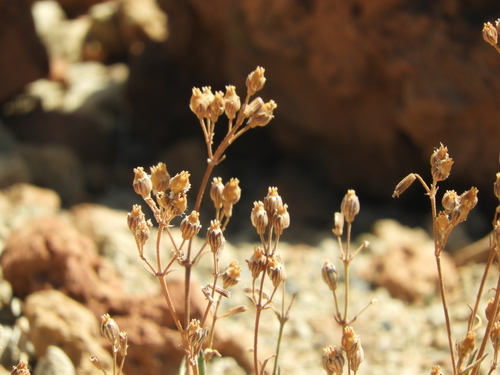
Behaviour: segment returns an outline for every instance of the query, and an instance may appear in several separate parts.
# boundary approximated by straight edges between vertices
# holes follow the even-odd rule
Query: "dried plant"
[[[226,86],[226,93],[218,91],[213,93],[210,87],[193,88],[189,107],[199,119],[207,149],[207,167],[197,194],[193,210],[187,216],[188,196],[191,186],[189,179],[190,173],[184,170],[171,178],[165,164],[161,163],[151,168],[151,174],[146,173],[143,167],[136,168],[133,186],[136,193],[140,195],[152,212],[158,227],[156,242],[156,260],[147,259],[144,248],[153,224],[151,220],[147,220],[140,205],[135,205],[128,215],[128,225],[134,236],[141,261],[149,272],[157,278],[161,285],[167,305],[182,339],[186,355],[181,374],[205,374],[205,361],[220,353],[213,347],[215,326],[218,320],[244,311],[245,307],[237,307],[224,314],[217,315],[223,297],[228,297],[230,293],[227,289],[239,281],[241,268],[237,262],[232,263],[221,273],[220,258],[225,242],[224,232],[232,216],[233,206],[240,200],[241,192],[238,179],[232,178],[225,185],[220,177],[213,178],[209,193],[215,208],[214,218],[210,222],[204,243],[200,249],[194,249],[193,239],[201,229],[199,209],[215,166],[225,159],[225,151],[232,143],[249,129],[267,125],[272,118],[277,104],[273,101],[265,102],[259,97],[249,101],[265,85],[264,69],[259,67],[249,74],[246,81],[247,95],[242,104],[234,86]],[[213,281],[201,289],[207,301],[207,306],[200,320],[191,318],[192,289],[191,284],[192,268],[196,266],[202,256],[209,252],[213,255]],[[185,318],[182,322],[171,299],[168,282],[168,274],[174,271],[173,264],[180,264],[184,269],[184,306]],[[269,211],[271,218],[277,223],[273,226],[276,237],[275,246],[283,229],[288,227],[286,206],[275,207],[278,212]],[[224,112],[228,120],[226,134],[217,146],[214,145],[215,125]],[[280,276],[282,263],[275,257],[265,266],[275,283]],[[172,252],[166,261],[160,248],[165,233],[172,247]],[[171,229],[178,217],[182,218],[179,226],[182,238],[177,240]],[[256,299],[256,306],[262,306]]]
[[[500,276],[495,287],[495,297],[489,300],[486,310],[487,323],[479,349],[475,350],[476,331],[480,328],[481,324],[477,323],[479,305],[482,300],[487,276],[493,262],[498,255],[500,248],[499,238],[500,232],[500,222],[498,218],[500,211],[500,204],[496,211],[493,222],[494,229],[491,236],[490,247],[490,253],[470,316],[468,322],[466,334],[463,338],[457,340],[454,346],[451,330],[451,321],[441,261],[441,257],[451,233],[456,226],[467,219],[469,213],[477,204],[478,189],[474,187],[459,195],[453,190],[446,191],[441,198],[442,209],[438,213],[437,204],[438,183],[445,180],[449,177],[454,160],[449,156],[447,147],[441,144],[432,154],[430,160],[432,181],[429,186],[420,175],[413,173],[408,175],[396,186],[393,197],[398,197],[417,180],[421,183],[430,200],[433,223],[434,252],[438,276],[440,294],[445,318],[449,348],[452,366],[452,373],[455,375],[468,373],[477,374],[486,356],[485,351],[487,342],[490,338],[493,345],[494,352],[488,373],[492,372],[497,366],[497,360],[499,345],[497,341],[499,321],[498,312],[500,297]],[[500,202],[500,172],[494,185],[495,194]],[[441,370],[439,366],[431,368],[431,374],[440,374]]]
[[[347,360],[347,374],[356,374],[364,357],[364,353],[361,343],[360,337],[355,333],[353,328],[350,326],[367,307],[376,302],[376,300],[372,300],[365,308],[355,315],[351,317],[349,315],[349,299],[350,289],[349,282],[350,276],[349,272],[351,263],[354,258],[360,251],[368,246],[368,242],[363,242],[355,251],[351,252],[351,236],[352,224],[356,216],[360,210],[360,202],[354,190],[348,190],[341,203],[341,211],[334,214],[334,227],[332,231],[337,238],[340,251],[340,259],[343,265],[344,277],[344,293],[343,310],[339,305],[337,294],[339,276],[336,267],[328,260],[324,263],[321,273],[323,280],[333,294],[335,305],[335,312],[334,317],[336,321],[342,328],[341,350],[334,346],[329,346],[324,349],[323,361],[323,367],[329,375],[339,375],[343,373],[344,365],[345,361],[343,351]],[[344,233],[344,227],[346,227],[346,239],[345,243],[341,240]]]

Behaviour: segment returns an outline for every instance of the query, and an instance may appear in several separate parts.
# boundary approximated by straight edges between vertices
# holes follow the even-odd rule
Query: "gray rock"
[[[33,373],[35,375],[75,375],[76,373],[74,365],[63,350],[56,346],[49,346],[44,356],[41,357]]]

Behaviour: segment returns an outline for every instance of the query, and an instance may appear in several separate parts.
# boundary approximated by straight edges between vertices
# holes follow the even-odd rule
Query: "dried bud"
[[[215,94],[213,99],[210,104],[208,108],[209,119],[214,123],[216,123],[218,119],[218,118],[224,111],[225,106],[223,93],[221,91],[217,91]]]
[[[181,172],[177,174],[171,179],[170,184],[170,188],[173,194],[178,194],[182,192],[186,192],[190,189],[191,185],[189,181],[190,173],[186,171],[181,171]]]
[[[119,333],[119,341],[120,353],[124,358],[127,354],[128,346],[128,337],[127,332],[122,331],[122,332]]]
[[[475,340],[476,334],[470,330],[465,338],[457,340],[456,344],[456,348],[458,356],[458,361],[460,365],[466,363],[471,354],[474,349],[475,345]],[[462,370],[461,365],[459,370]]]
[[[262,249],[258,247],[256,247],[252,256],[247,262],[249,268],[252,274],[252,278],[255,279],[259,276],[261,272],[265,270],[267,263],[267,258],[264,253]]]
[[[150,196],[153,186],[149,175],[145,173],[143,167],[139,167],[134,169],[135,174],[133,183],[133,187],[135,192],[143,197],[143,199],[147,198]]]
[[[100,318],[102,318],[100,330],[101,330],[101,335],[105,338],[106,338],[114,347],[117,342],[118,336],[120,331],[118,326],[116,322],[111,318],[109,314],[105,314]]]
[[[220,227],[220,222],[217,220],[212,220],[209,228],[207,232],[206,240],[211,249],[212,253],[218,256],[223,249],[225,243],[225,239],[222,231]]]
[[[330,290],[334,292],[337,288],[337,284],[339,276],[338,275],[336,268],[331,262],[327,260],[324,264],[322,268],[322,277],[324,282],[326,283]]]
[[[392,197],[399,197],[405,190],[411,186],[416,179],[416,175],[413,173],[411,173],[398,183],[393,193]]]
[[[495,308],[494,299],[492,296],[487,302],[487,306],[485,310],[485,315],[488,321],[490,321],[493,317],[495,313]],[[494,319],[496,321],[498,318],[498,314],[499,312],[497,308],[497,313]]]
[[[258,97],[244,107],[243,114],[245,118],[249,118],[250,117],[259,110],[262,105],[264,104],[263,100],[259,97]]]
[[[26,361],[20,360],[18,363],[18,365],[13,367],[11,371],[11,375],[29,375],[31,374],[28,368],[28,364]]]
[[[278,208],[279,207],[283,206],[282,198],[281,197],[278,193],[278,188],[276,187],[269,187],[267,196],[264,199],[264,207],[267,212],[269,217],[272,217]]]
[[[348,357],[350,356],[349,355],[355,351],[360,344],[360,340],[358,335],[354,332],[353,328],[349,326],[345,326],[343,332],[342,338],[341,340],[343,349],[346,351]]]
[[[189,106],[191,110],[200,120],[204,118],[207,111],[208,105],[209,107],[210,102],[206,96],[197,88],[193,88],[192,92],[192,96],[190,100],[190,104]]]
[[[264,208],[264,205],[262,201],[257,201],[259,202],[254,202],[254,206],[251,213],[251,218],[252,224],[256,229],[258,234],[264,234],[266,230],[268,223],[268,216],[267,212]]]
[[[341,351],[335,347],[330,346],[325,348],[324,349],[324,354],[322,358],[323,368],[328,372],[330,372],[336,375],[340,375],[342,374],[345,361]]]
[[[431,161],[431,173],[433,178],[435,182],[446,180],[449,176],[453,164],[453,160],[449,157],[447,148],[441,144],[439,148],[435,150],[431,156],[430,163]]]
[[[500,347],[500,321],[496,321],[494,324],[490,333],[490,338],[495,352],[499,351]]]
[[[355,351],[348,355],[349,366],[351,370],[355,373],[358,371],[359,367],[362,362],[364,358],[364,351],[361,345],[361,343],[360,342]]]
[[[223,207],[223,200],[222,193],[224,189],[224,184],[222,183],[222,179],[219,177],[214,177],[213,180],[210,191],[210,196],[213,202],[216,209],[219,209]]]
[[[290,216],[287,210],[288,207],[286,203],[283,205],[278,207],[272,217],[272,226],[276,235],[281,236],[283,232],[283,230],[289,227],[290,223]]]
[[[436,365],[431,368],[431,372],[430,375],[443,375],[443,374],[439,365]]]
[[[240,280],[241,271],[241,267],[237,261],[233,261],[227,268],[223,274],[222,273],[223,284],[223,288],[226,289],[229,287],[236,285]]]
[[[354,190],[348,190],[341,204],[341,211],[343,214],[346,222],[351,223],[354,221],[355,216],[359,213],[360,207],[359,199],[356,195]]]
[[[457,193],[453,190],[448,190],[448,192],[447,190],[443,196],[442,201],[442,203],[443,207],[448,214],[455,209],[458,204],[459,204],[459,197]]]
[[[199,233],[201,227],[199,219],[199,212],[193,210],[189,216],[185,217],[182,221],[180,225],[181,235],[184,240],[189,240]]]
[[[498,33],[496,28],[489,22],[485,23],[484,24],[482,32],[483,38],[487,43],[488,43],[493,46],[497,46],[498,37]]]
[[[93,356],[92,355],[89,359],[89,360],[92,364],[97,370],[103,370],[102,364],[100,362],[98,358],[99,357]]]
[[[332,231],[335,235],[339,237],[342,236],[343,232],[344,222],[344,216],[343,214],[339,212],[335,212],[334,217],[334,227],[332,230]]]
[[[459,197],[459,201],[461,205],[465,206],[469,211],[473,209],[476,205],[478,200],[477,196],[478,192],[478,188],[473,187],[472,188],[465,192]]]
[[[274,287],[276,288],[280,285],[282,281],[286,280],[286,274],[285,270],[284,265],[279,255],[274,255],[268,259],[268,264],[267,273],[272,282]]]
[[[151,179],[153,187],[153,191],[156,195],[156,193],[161,191],[165,191],[169,188],[170,182],[170,176],[168,172],[165,164],[160,162],[155,166],[151,166]]]
[[[225,109],[226,115],[228,119],[233,120],[236,116],[236,114],[239,110],[241,106],[241,102],[239,97],[236,93],[235,88],[234,86],[226,86],[226,93],[224,98],[225,100]]]
[[[247,91],[248,96],[253,96],[256,92],[261,90],[265,84],[266,78],[264,77],[265,69],[261,67],[257,67],[254,71],[249,74],[246,81]]]
[[[140,205],[133,205],[132,211],[127,215],[127,224],[129,229],[134,233],[138,225],[141,221],[145,221],[145,216]]]
[[[277,105],[272,99],[268,102],[263,104],[252,114],[246,124],[253,128],[258,127],[258,126],[262,127],[266,125],[274,118],[273,113],[274,109],[276,109]]]
[[[236,204],[239,200],[241,196],[241,189],[239,186],[239,180],[236,178],[231,178],[229,182],[226,183],[222,192],[222,197],[225,204],[232,204],[230,205]]]

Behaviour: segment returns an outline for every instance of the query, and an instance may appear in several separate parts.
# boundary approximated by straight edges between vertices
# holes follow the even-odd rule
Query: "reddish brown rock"
[[[0,0],[0,103],[5,101],[15,94],[21,92],[25,85],[35,80],[46,76],[49,70],[48,59],[45,49],[36,33],[30,8],[30,4],[28,0]],[[12,73],[15,66],[15,74]]]
[[[408,302],[423,303],[428,298],[439,294],[439,287],[433,242],[421,228],[414,229],[406,228],[391,220],[379,220],[374,227],[374,234],[386,244],[386,248],[383,253],[375,257],[368,268],[364,270],[364,277],[375,285],[385,287],[394,298],[398,298]],[[443,252],[441,258],[444,280],[449,298],[453,299],[459,289],[460,281],[458,273],[452,257],[448,253]]]

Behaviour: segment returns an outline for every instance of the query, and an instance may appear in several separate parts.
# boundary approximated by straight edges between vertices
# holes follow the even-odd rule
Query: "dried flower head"
[[[13,367],[11,371],[11,375],[29,375],[31,374],[28,367],[28,363],[26,361],[20,360],[18,363],[18,365]]]
[[[106,338],[114,347],[117,342],[118,336],[120,331],[117,323],[111,318],[109,314],[105,314],[101,317],[102,319],[100,328],[101,332],[101,335],[105,338]]]
[[[225,204],[229,204],[233,205],[237,203],[240,199],[241,195],[241,189],[239,186],[239,180],[236,178],[231,178],[225,185],[223,190],[222,192],[222,196],[224,203]]]
[[[212,253],[218,258],[223,249],[225,243],[225,239],[218,220],[212,220],[209,228],[207,232],[206,240],[211,249]]]
[[[335,235],[339,237],[342,236],[343,232],[344,222],[344,215],[340,212],[335,212],[334,217],[334,227],[332,230],[332,231]]]
[[[173,194],[178,194],[182,192],[186,192],[190,189],[191,185],[189,181],[190,173],[186,171],[181,171],[181,172],[177,174],[171,179],[170,184],[170,188]]]
[[[346,195],[345,195],[341,204],[341,211],[344,216],[346,222],[351,224],[354,220],[355,216],[359,213],[360,207],[359,199],[356,195],[354,190],[348,190]]]
[[[241,271],[241,267],[237,261],[235,260],[228,266],[222,275],[223,283],[223,288],[226,289],[229,287],[236,285],[240,280]]]
[[[433,178],[435,182],[446,180],[449,176],[453,163],[453,159],[449,157],[447,147],[441,144],[440,147],[435,150],[431,156],[430,163],[431,161],[431,173]]]
[[[225,103],[224,95],[222,91],[217,91],[213,97],[213,99],[210,103],[208,109],[208,117],[213,123],[217,123],[218,117],[224,113]]]
[[[322,268],[322,278],[325,283],[326,283],[330,290],[334,292],[337,288],[337,284],[339,276],[338,275],[336,268],[331,262],[327,260],[324,264]]]
[[[256,92],[261,90],[264,86],[266,79],[264,76],[265,70],[265,69],[261,67],[257,67],[254,71],[249,74],[246,81],[247,91],[248,96],[253,96]]]
[[[255,114],[261,107],[264,103],[264,101],[259,97],[257,97],[244,107],[243,114],[245,118],[248,118]]]
[[[411,173],[398,183],[393,193],[392,197],[398,197],[407,189],[412,185],[416,178],[416,175],[413,173]]]
[[[274,118],[273,111],[277,108],[277,104],[272,100],[261,105],[256,111],[252,113],[247,123],[252,129],[259,126],[262,127],[266,125]]]
[[[118,341],[119,343],[120,353],[124,358],[127,354],[128,348],[128,336],[127,332],[123,331],[122,330],[119,334]]]
[[[269,187],[267,196],[264,199],[264,207],[270,217],[272,217],[275,212],[278,208],[279,207],[283,206],[282,198],[281,197],[278,193],[278,188],[276,187]]]
[[[327,372],[332,373],[336,375],[340,375],[342,374],[345,361],[343,356],[341,350],[340,350],[333,346],[328,347],[324,348],[324,354],[322,360],[323,367]]]
[[[264,205],[262,201],[256,201],[252,210],[251,215],[251,221],[253,226],[255,227],[258,234],[264,234],[266,230],[269,221],[267,212],[264,208]]]
[[[441,235],[444,235],[449,228],[450,221],[449,220],[448,216],[445,212],[441,211],[438,215],[436,219],[436,222],[438,230]]]
[[[276,235],[281,236],[283,232],[283,230],[289,227],[290,223],[290,216],[287,209],[288,208],[287,203],[283,205],[278,207],[275,211],[272,217],[272,226]]]
[[[145,216],[140,205],[133,205],[132,211],[131,212],[127,214],[127,224],[129,229],[133,232],[134,234],[137,227],[140,222],[145,221]]]
[[[193,88],[189,106],[191,110],[200,120],[204,118],[208,107],[210,103],[209,99],[203,94],[199,88]]]
[[[341,338],[342,346],[342,347],[347,354],[348,356],[356,350],[360,343],[360,339],[358,335],[354,332],[353,328],[349,326],[345,326],[343,331],[342,340]]]
[[[268,275],[272,282],[274,287],[277,288],[286,278],[286,274],[285,270],[284,265],[279,255],[274,255],[268,258],[268,266],[267,271]]]
[[[500,172],[496,174],[496,180],[494,184],[494,193],[498,200],[500,201]]]
[[[465,192],[459,197],[459,201],[461,205],[465,206],[469,211],[473,209],[476,205],[478,201],[477,195],[478,193],[478,189],[474,187],[472,187],[472,188]]]
[[[173,216],[179,216],[183,214],[186,211],[187,207],[187,195],[183,192],[181,192],[173,197],[171,200],[171,206],[170,208],[172,209],[170,213]]]
[[[436,365],[431,368],[431,372],[430,375],[443,375],[443,374],[439,365]]]
[[[256,247],[252,256],[250,260],[246,260],[247,263],[250,270],[252,274],[252,278],[255,279],[259,276],[261,272],[265,270],[267,263],[267,258],[263,251],[260,247]]]
[[[143,197],[143,199],[150,197],[153,186],[149,175],[145,172],[143,167],[139,167],[134,169],[135,177],[134,175],[133,186],[135,192]]]
[[[185,217],[182,221],[180,225],[180,229],[183,240],[189,240],[199,233],[201,226],[199,218],[199,212],[193,210],[189,216]]]
[[[442,201],[442,205],[445,210],[448,214],[454,210],[459,203],[459,197],[455,190],[447,190],[443,196]]]
[[[239,97],[236,93],[235,88],[234,86],[226,86],[225,103],[225,112],[228,119],[232,120],[236,117],[236,113],[240,110],[241,104],[240,98]]]
[[[144,249],[143,248],[150,236],[150,229],[153,225],[151,219],[146,220],[140,222],[133,233],[136,241],[139,246],[139,254],[142,259]]]
[[[487,43],[488,43],[493,46],[497,46],[498,37],[498,33],[496,28],[489,22],[485,23],[484,24],[482,32],[483,38]]]
[[[490,333],[490,337],[493,347],[496,352],[498,352],[500,348],[500,321],[496,321],[494,324]]]
[[[465,338],[457,340],[456,344],[456,348],[458,356],[459,369],[460,371],[464,368],[461,367],[466,364],[475,347],[475,342],[476,334],[470,330]]]
[[[210,196],[213,202],[216,209],[219,209],[223,207],[223,200],[222,193],[224,189],[224,184],[222,183],[222,179],[219,177],[214,177],[213,180],[210,191]]]
[[[153,187],[153,191],[156,195],[156,193],[161,191],[165,191],[169,188],[170,184],[170,176],[167,170],[166,164],[160,162],[155,166],[151,166],[151,179]]]
[[[500,248],[500,221],[497,220],[495,224],[494,223],[494,228],[492,234],[492,248],[498,251]]]
[[[495,321],[498,319],[498,315],[499,311],[498,307],[495,306],[494,301],[494,297],[491,298],[487,300],[487,306],[485,310],[485,315],[488,321],[490,321],[493,317]],[[497,310],[497,314],[495,316],[495,309]]]
[[[349,354],[348,355],[349,366],[351,370],[355,373],[358,371],[359,367],[362,362],[364,358],[364,351],[360,343],[357,346],[356,350]]]

